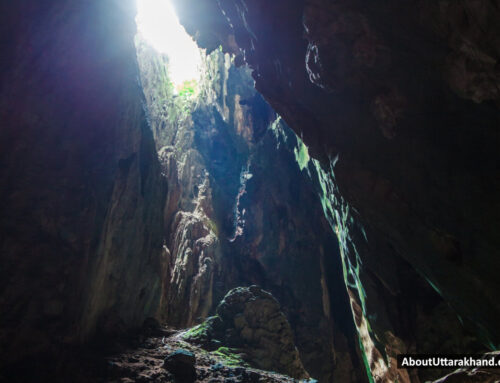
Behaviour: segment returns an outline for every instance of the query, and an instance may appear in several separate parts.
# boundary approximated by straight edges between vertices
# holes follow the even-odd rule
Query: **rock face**
[[[205,322],[186,333],[185,339],[196,343],[200,343],[209,349],[213,349],[218,346],[232,348],[234,353],[244,354],[243,359],[255,367],[266,370],[274,370],[298,379],[303,379],[309,377],[300,360],[299,354],[294,344],[292,330],[278,303],[271,294],[256,286],[251,286],[247,288],[235,288],[227,294],[217,307],[217,317],[211,317]]]
[[[246,192],[240,199],[240,209],[245,212],[244,234],[228,245],[232,261],[238,271],[237,279],[248,284],[256,283],[272,293],[280,303],[295,333],[295,341],[305,367],[313,377],[322,381],[348,380],[363,381],[362,361],[356,348],[355,331],[343,280],[342,265],[335,237],[323,215],[312,177],[314,173],[305,168],[301,170],[300,163],[307,162],[307,149],[280,119],[273,122],[272,127],[254,150],[250,169],[253,176],[247,184]],[[279,176],[275,175],[279,168]]]
[[[212,307],[212,301],[214,278],[220,268],[220,248],[211,185],[214,181],[207,171],[206,161],[195,141],[196,132],[191,114],[196,107],[196,101],[186,95],[176,94],[168,76],[168,58],[159,54],[142,41],[137,41],[139,67],[141,71],[141,79],[148,106],[148,114],[153,130],[162,172],[168,181],[169,188],[163,213],[165,242],[167,253],[166,281],[163,299],[165,304],[162,316],[172,326],[189,326],[205,318]]]
[[[252,67],[257,89],[309,147],[321,186],[322,202],[333,229],[338,235],[353,314],[372,375],[378,380],[417,381],[418,377],[389,368],[390,351],[399,347],[424,352],[427,326],[422,326],[413,313],[426,318],[425,323],[439,323],[450,319],[454,310],[485,346],[496,349],[500,341],[497,324],[500,310],[495,294],[500,286],[494,272],[499,266],[499,236],[491,229],[499,224],[500,210],[497,200],[500,179],[496,176],[498,165],[498,69],[499,47],[498,6],[493,3],[467,1],[431,3],[425,0],[402,4],[396,1],[374,3],[345,1],[305,0],[241,3],[229,0],[211,4],[192,1],[176,1],[181,20],[200,45],[212,49],[220,43],[226,51],[237,54]],[[468,337],[456,333],[455,347],[463,350]]]
[[[216,308],[214,304],[235,286],[258,284],[264,287],[278,299],[292,327],[298,349],[305,367],[313,377],[325,382],[335,379],[363,381],[362,362],[360,358],[343,278],[338,245],[324,215],[309,169],[305,169],[309,157],[304,146],[254,89],[253,81],[247,68],[236,68],[230,57],[216,51],[206,58],[197,98],[184,99],[168,87],[168,61],[140,43],[138,53],[144,88],[161,163],[169,184],[165,213],[166,243],[169,250],[169,273],[165,299],[165,319],[171,325],[190,326],[201,321]],[[171,120],[170,116],[180,114],[183,118]]]
[[[2,201],[0,224],[0,359],[2,364],[16,361],[28,354],[45,353],[54,345],[87,339],[97,331],[113,331],[140,325],[145,318],[156,316],[160,304],[164,264],[162,207],[165,190],[151,132],[145,117],[142,91],[137,81],[138,73],[133,42],[135,27],[133,20],[135,10],[132,3],[106,2],[51,1],[43,3],[28,0],[22,3],[0,4],[1,33],[0,98],[0,186]]]

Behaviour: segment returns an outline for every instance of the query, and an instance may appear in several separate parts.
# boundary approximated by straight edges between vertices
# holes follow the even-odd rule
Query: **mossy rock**
[[[310,378],[304,368],[294,343],[293,334],[285,315],[281,311],[278,301],[268,292],[256,286],[238,287],[228,292],[216,309],[217,315],[209,318],[203,323],[191,329],[184,334],[183,339],[202,347],[223,359],[225,365],[242,366],[247,363],[252,367],[286,374],[297,379]]]
[[[220,317],[216,315],[208,318],[202,323],[186,331],[182,336],[183,339],[189,342],[200,346],[208,350],[216,350],[220,345],[220,341],[217,339],[220,338],[223,331],[223,326]]]
[[[241,355],[241,350],[233,348],[225,347],[219,347],[216,351],[210,352],[223,360],[223,364],[230,366],[248,367],[250,366],[246,363]]]

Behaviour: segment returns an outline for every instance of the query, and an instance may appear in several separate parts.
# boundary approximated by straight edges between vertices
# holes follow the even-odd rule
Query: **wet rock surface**
[[[228,347],[232,349],[234,354],[242,354],[241,358],[251,365],[262,369],[280,372],[298,379],[310,377],[303,366],[294,343],[292,330],[278,303],[271,294],[256,286],[245,288],[235,288],[227,294],[217,307],[217,316],[208,318],[204,323],[185,333],[184,339],[212,350]]]

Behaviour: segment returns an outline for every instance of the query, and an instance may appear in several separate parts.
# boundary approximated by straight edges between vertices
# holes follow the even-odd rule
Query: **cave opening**
[[[188,35],[179,21],[173,5],[170,0],[136,0],[137,8],[137,12],[136,21],[139,38],[148,42],[154,49],[160,53],[165,54],[169,57],[169,72],[170,78],[176,90],[178,90],[187,83],[191,82],[195,84],[199,79],[199,73],[201,61],[200,50],[192,38]]]

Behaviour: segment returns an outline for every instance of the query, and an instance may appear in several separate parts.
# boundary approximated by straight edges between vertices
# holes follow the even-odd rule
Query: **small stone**
[[[219,363],[217,363],[212,365],[211,364],[210,369],[215,371],[220,370],[224,368],[223,364]]]
[[[163,366],[166,370],[173,374],[176,380],[176,381],[184,383],[193,383],[196,379],[196,371],[195,367],[196,359],[195,355],[191,351],[180,349],[175,351],[171,354],[165,358]]]
[[[238,375],[242,375],[245,374],[245,368],[241,367],[237,367],[233,368],[234,373]]]
[[[260,378],[260,375],[254,371],[250,370],[248,370],[247,373],[248,378],[250,382],[258,382]]]

